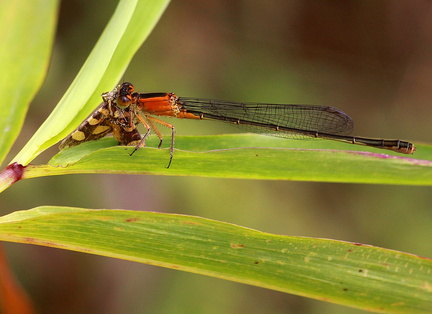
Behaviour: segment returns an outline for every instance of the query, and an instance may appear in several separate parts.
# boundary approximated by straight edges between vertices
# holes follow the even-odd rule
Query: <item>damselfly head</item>
[[[118,95],[116,100],[116,104],[118,107],[123,109],[129,107],[131,104],[136,102],[136,98],[135,94],[131,94],[134,92],[134,87],[131,83],[127,82],[121,84],[119,90]]]

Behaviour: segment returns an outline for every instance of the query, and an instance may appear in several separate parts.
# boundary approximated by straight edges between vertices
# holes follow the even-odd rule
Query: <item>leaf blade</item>
[[[114,14],[79,73],[54,110],[30,140],[11,162],[16,162],[23,165],[27,164],[46,149],[59,141],[74,129],[100,102],[100,94],[105,91],[111,90],[120,79],[136,51],[142,44],[158,21],[170,0],[121,0]]]
[[[88,210],[80,208],[52,207],[42,207],[27,211],[20,211],[0,218],[0,240],[36,244],[124,259],[221,278],[365,309],[389,312],[427,311],[432,306],[432,260],[400,252],[354,243],[333,240],[275,235],[221,222],[190,216],[119,210]]]
[[[182,150],[176,150],[172,166],[166,170],[169,158],[167,149],[144,148],[137,151],[133,156],[129,156],[134,148],[114,146],[116,142],[111,139],[106,139],[85,143],[78,146],[61,152],[52,159],[48,165],[30,166],[25,169],[24,178],[72,173],[113,173],[196,176],[253,179],[364,183],[387,184],[432,185],[432,161],[420,160],[394,154],[393,155],[351,151],[342,151],[330,149],[312,149],[307,147],[318,147],[328,145],[327,141],[294,141],[249,134],[236,134],[234,135],[177,137],[176,147]],[[355,146],[336,142],[332,147],[347,147]],[[294,143],[299,148],[289,148]]]
[[[0,98],[5,101],[0,101],[0,124],[1,128],[0,135],[0,163],[3,161],[16,139],[21,129],[31,101],[42,84],[46,74],[55,32],[56,21],[58,9],[58,1],[50,0],[38,0],[32,1],[19,0],[2,2],[2,9],[0,13],[0,41],[5,49],[0,49]]]

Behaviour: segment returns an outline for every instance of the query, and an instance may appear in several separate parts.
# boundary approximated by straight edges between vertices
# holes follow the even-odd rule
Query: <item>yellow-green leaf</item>
[[[16,212],[0,218],[0,240],[47,246],[118,258],[211,276],[364,309],[389,313],[427,313],[432,307],[432,260],[401,252],[355,243],[324,239],[275,235],[217,221],[189,216],[120,210],[92,210],[62,207],[40,207],[32,210]]]
[[[354,145],[324,141],[296,141],[249,134],[236,134],[234,135],[177,137],[175,154],[171,167],[167,169],[169,158],[168,149],[142,148],[130,156],[135,147],[112,146],[117,144],[113,139],[105,139],[84,143],[76,147],[64,150],[58,154],[46,165],[31,165],[24,170],[24,178],[75,173],[115,173],[194,176],[234,178],[290,180],[336,182],[391,184],[432,185],[432,162],[428,160],[416,159],[410,156],[375,149],[375,153],[348,150],[320,149],[318,147],[350,148],[363,149]],[[423,151],[423,158],[430,158],[431,147],[419,145],[419,151]],[[158,146],[155,141],[148,144]],[[291,148],[294,144],[298,148]]]
[[[26,145],[12,161],[23,165],[27,164],[43,151],[59,141],[74,129],[101,101],[101,93],[113,89],[120,79],[136,51],[147,37],[161,16],[170,0],[122,0],[91,53],[72,84],[51,114]]]
[[[46,74],[54,36],[58,9],[58,1],[54,0],[14,0],[14,1],[1,1],[0,18],[0,41],[1,45],[0,54],[0,127],[0,163],[3,161],[20,132],[30,103],[41,85]]]

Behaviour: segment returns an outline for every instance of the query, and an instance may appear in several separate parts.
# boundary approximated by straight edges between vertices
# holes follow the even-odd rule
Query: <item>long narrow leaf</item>
[[[136,51],[147,37],[161,16],[169,1],[170,0],[121,0],[114,14],[95,47],[72,84],[52,113],[23,149],[12,161],[23,165],[27,164],[43,151],[57,142],[73,130],[100,102],[100,92],[111,90],[120,79]]]
[[[426,312],[432,308],[432,260],[391,250],[365,245],[332,240],[274,235],[216,221],[196,217],[168,214],[119,210],[90,210],[62,207],[40,207],[32,210],[16,212],[0,218],[0,240],[26,243],[53,247],[118,258],[201,274],[286,292],[354,307],[382,312],[417,313]]]
[[[13,1],[2,1],[0,12],[0,41],[1,45],[0,54],[0,128],[0,164],[2,163],[21,130],[29,105],[42,83],[48,68],[48,63],[52,47],[58,8],[58,1],[54,0],[17,0]]]
[[[142,148],[130,156],[134,148],[114,146],[116,141],[107,139],[85,143],[73,148],[62,151],[51,160],[49,165],[29,166],[24,170],[23,178],[74,173],[115,173],[219,177],[230,178],[265,179],[337,182],[389,184],[432,185],[432,161],[416,159],[402,155],[379,153],[326,149],[314,149],[305,147],[320,147],[313,141],[300,142],[249,134],[191,137],[177,137],[176,148],[173,163],[169,169],[166,168],[169,158],[168,149]],[[357,148],[356,146],[333,142],[331,147]],[[431,151],[428,146],[419,146],[422,151]],[[288,148],[294,144],[301,145],[306,148]],[[329,141],[320,141],[324,148]],[[424,152],[424,157],[430,156]]]

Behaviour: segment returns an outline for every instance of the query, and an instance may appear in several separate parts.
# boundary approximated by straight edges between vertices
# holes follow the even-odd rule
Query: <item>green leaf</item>
[[[46,74],[55,30],[58,7],[58,1],[52,0],[17,0],[15,1],[2,1],[2,6],[0,12],[0,40],[2,47],[0,51],[0,99],[3,99],[0,103],[0,124],[1,128],[0,135],[0,163],[3,161],[20,132],[30,103],[41,85]]]
[[[415,159],[410,156],[384,151],[377,153],[354,151],[343,151],[331,149],[316,149],[321,146],[325,147],[362,149],[363,147],[328,141],[292,141],[271,137],[248,134],[236,134],[234,135],[177,137],[174,158],[170,168],[166,169],[169,159],[168,149],[143,148],[130,155],[134,147],[111,146],[117,142],[109,138],[85,143],[62,151],[51,159],[48,165],[31,165],[25,169],[23,177],[27,178],[51,175],[59,175],[73,173],[114,173],[195,176],[258,179],[369,183],[390,184],[432,185],[432,161]],[[423,152],[424,157],[430,156],[431,147],[420,145],[418,150]],[[155,141],[149,141],[149,145],[158,145]],[[295,144],[298,148],[289,148]]]
[[[41,207],[26,211],[19,211],[0,218],[0,240],[34,244],[112,257],[196,273],[225,279],[364,309],[385,312],[426,312],[432,308],[432,260],[414,255],[367,245],[324,239],[275,235],[221,222],[190,216],[119,210],[91,210],[62,207]]]
[[[59,141],[73,130],[101,101],[100,96],[102,92],[111,90],[117,84],[135,53],[149,34],[159,19],[170,0],[122,0],[93,50],[72,84],[52,113],[17,156],[12,161],[23,165],[27,164],[43,151]]]

